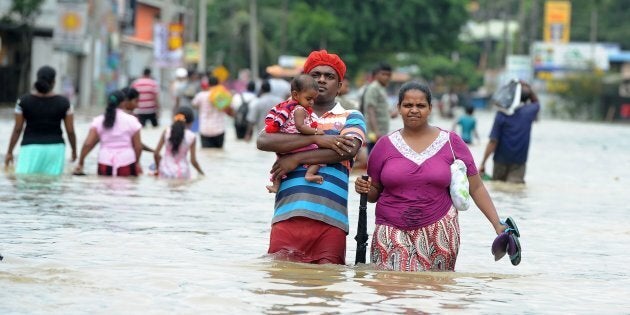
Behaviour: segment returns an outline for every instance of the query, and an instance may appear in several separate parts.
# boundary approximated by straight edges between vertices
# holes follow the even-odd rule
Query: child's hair
[[[305,74],[301,74],[294,78],[291,82],[291,90],[294,91],[298,92],[302,92],[306,90],[313,89],[317,91],[319,88],[318,84],[314,78],[309,75]]]
[[[125,97],[127,101],[139,98],[139,93],[135,88],[131,87],[126,87],[121,90],[125,96]]]
[[[172,146],[172,150],[173,154],[177,153],[182,142],[184,138],[187,123],[192,123],[194,120],[194,114],[191,108],[186,106],[184,106],[179,108],[176,114],[175,113],[173,124],[171,125],[171,129],[170,136],[168,140]]]
[[[110,93],[107,97],[107,105],[104,116],[103,125],[105,129],[109,129],[113,126],[116,119],[116,109],[120,104],[121,102],[125,100],[125,96],[122,91],[117,90]]]
[[[472,106],[467,106],[465,110],[465,111],[468,115],[472,115],[474,112],[474,107]]]

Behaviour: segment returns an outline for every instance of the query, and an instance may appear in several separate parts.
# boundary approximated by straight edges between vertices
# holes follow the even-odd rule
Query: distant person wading
[[[15,123],[5,158],[5,168],[14,163],[13,150],[24,128],[24,135],[22,141],[15,171],[16,174],[30,174],[59,175],[63,172],[65,161],[65,144],[62,136],[61,123],[63,121],[71,148],[72,162],[77,158],[76,139],[74,128],[73,109],[67,98],[57,95],[53,91],[56,73],[52,67],[44,66],[37,71],[37,80],[34,85],[36,92],[22,96],[18,100],[15,107]]]
[[[123,107],[127,105],[125,101],[126,95],[121,91],[114,91],[107,96],[107,107],[104,114],[100,115],[93,119],[90,129],[82,148],[80,158],[74,172],[77,175],[83,174],[83,170],[85,158],[95,146],[100,141],[100,148],[98,156],[98,164],[97,171],[98,175],[111,176],[137,176],[141,171],[140,167],[138,163],[142,151],[142,147],[140,135],[141,125],[135,117],[126,113]]]

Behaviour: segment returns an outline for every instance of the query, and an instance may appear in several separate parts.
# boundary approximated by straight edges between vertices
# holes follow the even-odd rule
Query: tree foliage
[[[5,16],[2,17],[2,20],[10,22],[19,25],[25,24],[29,26],[33,24],[33,21],[36,16],[39,15],[41,6],[45,0],[13,0],[9,9]]]
[[[476,71],[476,64],[467,59],[460,59],[455,61],[442,55],[431,55],[427,56],[420,56],[416,61],[420,68],[422,77],[429,80],[439,77],[443,78],[445,86],[450,87],[460,92],[478,88],[482,83],[482,75]]]
[[[630,12],[627,8],[628,4],[627,0],[572,0],[571,35],[571,41],[589,41],[591,29],[591,12],[596,9],[598,14],[597,25],[597,41],[602,42],[613,42],[618,43],[626,50],[630,49],[630,38],[627,30],[625,26],[630,20]]]
[[[393,54],[399,52],[424,53],[449,53],[457,44],[457,36],[461,27],[469,17],[465,7],[467,0],[444,0],[440,1],[422,0],[391,1],[379,0],[349,0],[345,1],[331,0],[310,1],[292,0],[267,0],[258,2],[258,43],[260,47],[261,67],[276,63],[279,54],[298,55],[304,56],[314,49],[325,49],[342,55],[351,74],[370,67],[377,61],[386,59]],[[233,1],[215,1],[211,3],[208,16],[209,48],[210,61],[224,58],[223,62],[233,68],[248,68],[249,48],[248,41],[249,37],[248,0],[235,0]]]
[[[10,8],[6,15],[2,19],[17,26],[20,37],[20,46],[18,59],[20,62],[20,71],[18,87],[18,95],[28,91],[29,84],[28,79],[31,67],[31,54],[33,34],[33,25],[35,17],[39,15],[41,6],[44,0],[13,0]]]

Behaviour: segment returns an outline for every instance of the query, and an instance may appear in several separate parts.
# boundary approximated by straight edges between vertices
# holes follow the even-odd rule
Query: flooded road
[[[198,160],[207,175],[188,182],[170,182],[143,175],[136,179],[96,177],[96,149],[87,157],[85,169],[89,176],[72,176],[70,163],[61,179],[16,178],[7,172],[0,173],[0,252],[5,258],[0,263],[0,314],[98,314],[105,313],[188,314],[379,313],[388,314],[421,312],[436,313],[627,313],[630,308],[630,250],[630,126],[560,121],[543,119],[535,124],[525,185],[485,182],[502,218],[512,216],[519,225],[523,250],[521,264],[514,268],[506,257],[496,263],[490,252],[494,231],[476,207],[460,214],[462,241],[455,272],[407,273],[374,271],[369,265],[353,266],[359,195],[351,193],[349,202],[351,229],[348,239],[347,266],[318,266],[272,261],[266,256],[274,198],[265,188],[275,155],[256,150],[254,143],[237,142],[232,129],[227,132],[225,150],[200,150]],[[477,162],[481,159],[494,113],[477,112],[482,143],[470,147]],[[13,123],[10,110],[3,109],[0,121],[0,153],[3,160]],[[76,126],[79,146],[87,134],[90,117],[78,115]],[[162,129],[145,128],[142,142],[155,147]],[[374,230],[373,203],[368,206],[368,234]],[[435,118],[432,124],[449,129],[453,122]],[[145,170],[152,161],[151,154],[141,156]],[[400,120],[395,120],[394,127],[401,127]]]

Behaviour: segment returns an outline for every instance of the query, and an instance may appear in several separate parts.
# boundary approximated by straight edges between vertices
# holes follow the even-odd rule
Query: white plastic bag
[[[508,83],[504,85],[500,88],[493,94],[491,98],[490,103],[494,106],[500,111],[504,113],[509,116],[513,114],[517,108],[519,108],[521,104],[520,100],[522,87],[520,82],[515,79],[511,79]]]
[[[465,211],[470,207],[470,203],[469,184],[466,172],[468,171],[463,161],[456,158],[453,163],[450,167],[451,171],[451,181],[449,189],[451,198],[454,206],[458,211]]]
[[[470,206],[471,197],[469,191],[469,184],[467,174],[467,168],[465,164],[462,160],[456,158],[451,143],[449,134],[449,145],[451,149],[454,160],[450,167],[451,173],[451,180],[449,190],[453,205],[459,211],[466,211]]]

